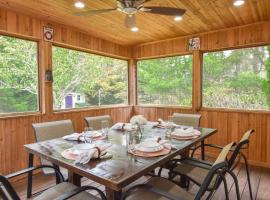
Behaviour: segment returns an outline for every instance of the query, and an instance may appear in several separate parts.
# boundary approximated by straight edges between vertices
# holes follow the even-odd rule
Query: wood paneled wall
[[[136,106],[134,110],[134,114],[142,114],[152,120],[163,118],[165,119],[174,112],[191,113],[199,113],[202,115],[201,126],[216,128],[218,129],[218,133],[211,137],[207,142],[223,145],[232,141],[237,141],[242,137],[243,133],[249,129],[255,129],[256,133],[252,137],[248,152],[248,158],[252,164],[270,167],[270,111],[261,112],[259,111],[248,111],[221,109],[212,109],[202,108],[201,98],[202,98],[202,52],[213,51],[224,49],[237,48],[261,45],[266,44],[270,44],[270,21],[240,27],[201,34],[188,37],[184,37],[171,39],[143,44],[134,47],[133,55],[134,59],[145,59],[150,58],[184,54],[189,53],[188,48],[188,39],[197,36],[201,38],[201,50],[192,52],[193,54],[193,109],[185,109],[165,107],[140,106]],[[208,150],[211,153],[217,153],[212,151]]]
[[[62,112],[56,113],[53,112],[52,94],[52,82],[45,82],[44,75],[46,69],[52,69],[51,51],[52,43],[50,43],[43,41],[43,26],[51,26],[54,30],[54,42],[53,44],[75,48],[86,51],[119,58],[127,59],[131,57],[131,51],[130,47],[123,46],[94,37],[74,28],[47,21],[42,20],[0,8],[0,34],[19,37],[24,39],[28,39],[37,41],[39,45],[39,63],[40,75],[39,79],[40,89],[40,102],[41,112],[33,115],[17,116],[0,116],[0,174],[6,174],[17,171],[27,166],[27,156],[22,145],[29,143],[34,142],[34,135],[31,127],[32,123],[65,119],[71,119],[73,122],[75,130],[79,132],[82,131],[85,125],[83,119],[86,116],[91,116],[107,114],[111,115],[114,121],[128,121],[132,113],[133,108],[129,106],[112,107],[104,108]]]
[[[233,48],[237,48],[256,45],[263,44],[270,44],[270,21],[266,21],[268,22],[263,22],[249,25],[216,31],[194,35],[176,38],[160,41],[152,42],[139,45],[133,48],[133,58],[140,59],[144,59],[156,57],[160,57],[190,53],[188,50],[188,39],[194,37],[200,37],[201,41],[201,51],[213,51],[222,49]]]
[[[136,84],[133,83],[136,79],[136,60],[141,59],[190,53],[187,48],[188,39],[194,36],[177,38],[144,44],[131,48],[93,37],[77,29],[20,14],[0,8],[0,34],[12,35],[35,40],[39,42],[40,56],[39,54],[41,99],[40,105],[43,111],[39,114],[24,116],[0,117],[0,173],[6,174],[26,167],[26,154],[22,146],[27,143],[34,142],[34,137],[31,124],[37,122],[67,119],[72,119],[76,131],[82,131],[84,126],[83,118],[86,116],[108,114],[112,115],[114,121],[128,121],[133,114],[143,114],[150,120],[154,120],[160,117],[165,119],[174,112],[191,113],[200,113],[202,116],[201,126],[218,128],[218,134],[209,139],[209,142],[220,144],[225,144],[232,140],[238,140],[247,129],[254,128],[256,132],[252,139],[248,153],[249,160],[258,165],[265,165],[270,167],[270,114],[266,112],[262,113],[256,112],[217,110],[201,108],[201,78],[199,77],[201,73],[201,55],[202,51],[207,51],[230,48],[249,46],[270,43],[270,22],[264,22],[252,25],[195,35],[200,37],[202,46],[201,51],[194,52],[193,83],[194,87],[193,94],[193,109],[185,109],[169,107],[137,106],[126,106],[73,111],[54,113],[52,107],[52,84],[44,81],[44,70],[52,68],[51,55],[51,44],[42,40],[43,25],[53,27],[55,32],[54,43],[61,46],[68,46],[95,53],[107,55],[120,58],[134,58],[128,63],[131,66],[129,74],[130,90],[134,91],[129,95],[130,104],[136,104]]]

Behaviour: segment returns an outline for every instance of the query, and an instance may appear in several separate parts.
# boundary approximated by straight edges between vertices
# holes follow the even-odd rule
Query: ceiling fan
[[[112,9],[91,10],[82,12],[74,13],[74,15],[79,16],[88,16],[93,15],[110,12],[115,11],[119,11],[125,14],[126,14],[125,23],[126,28],[134,29],[134,31],[138,30],[136,23],[135,14],[139,13],[137,12],[142,12],[154,14],[164,15],[177,17],[181,17],[186,11],[185,9],[168,7],[160,7],[156,6],[154,7],[144,6],[144,3],[151,1],[152,0],[116,0],[117,2],[117,7]]]

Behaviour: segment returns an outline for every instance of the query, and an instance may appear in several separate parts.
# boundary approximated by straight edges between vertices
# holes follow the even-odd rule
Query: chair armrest
[[[55,170],[56,176],[58,176],[60,180],[60,182],[63,182],[64,180],[64,178],[60,171],[55,167],[54,166],[46,165],[38,165],[40,166],[32,167],[28,168],[5,176],[5,178],[9,179],[14,178],[18,176],[20,176],[27,173],[32,172],[39,169],[46,168],[51,168]]]
[[[107,199],[103,192],[95,187],[91,186],[81,186],[83,187],[79,187],[75,189],[62,194],[62,195],[56,198],[55,200],[66,200],[78,194],[87,190],[94,190],[98,192],[101,197],[102,200],[107,200]]]

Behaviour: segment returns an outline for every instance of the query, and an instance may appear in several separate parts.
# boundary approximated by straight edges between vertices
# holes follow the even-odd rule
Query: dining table
[[[216,129],[210,128],[197,127],[196,129],[201,132],[199,137],[189,140],[178,140],[171,137],[166,134],[167,129],[154,127],[151,123],[151,125],[145,125],[140,139],[142,141],[152,138],[160,138],[164,140],[168,140],[172,147],[168,154],[160,156],[150,157],[138,156],[127,151],[126,137],[128,131],[110,129],[107,138],[100,141],[93,141],[100,143],[110,143],[111,145],[107,150],[107,155],[98,159],[91,159],[89,163],[85,164],[77,164],[72,160],[63,157],[61,152],[79,143],[75,141],[69,141],[59,138],[25,145],[25,148],[28,153],[28,163],[29,167],[32,167],[34,162],[34,155],[41,158],[49,161],[55,165],[62,167],[68,170],[68,181],[80,187],[82,177],[85,177],[105,186],[106,194],[108,200],[117,200],[121,198],[122,190],[127,186],[138,179],[148,174],[157,168],[164,165],[169,161],[179,155],[185,157],[189,156],[189,151],[191,147],[199,143],[204,143],[204,140],[218,131]],[[31,197],[32,191],[32,175],[30,171],[28,175],[29,181],[28,180],[27,196]],[[52,147],[50,150],[42,148],[44,143],[48,144]]]

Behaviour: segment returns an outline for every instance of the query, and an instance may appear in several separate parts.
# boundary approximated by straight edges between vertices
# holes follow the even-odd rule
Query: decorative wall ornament
[[[189,47],[189,51],[200,50],[200,38],[198,37],[194,38],[190,38],[189,41],[189,45],[188,43]]]
[[[45,27],[44,25],[43,34],[44,41],[51,42],[53,42],[53,29],[49,27]]]

